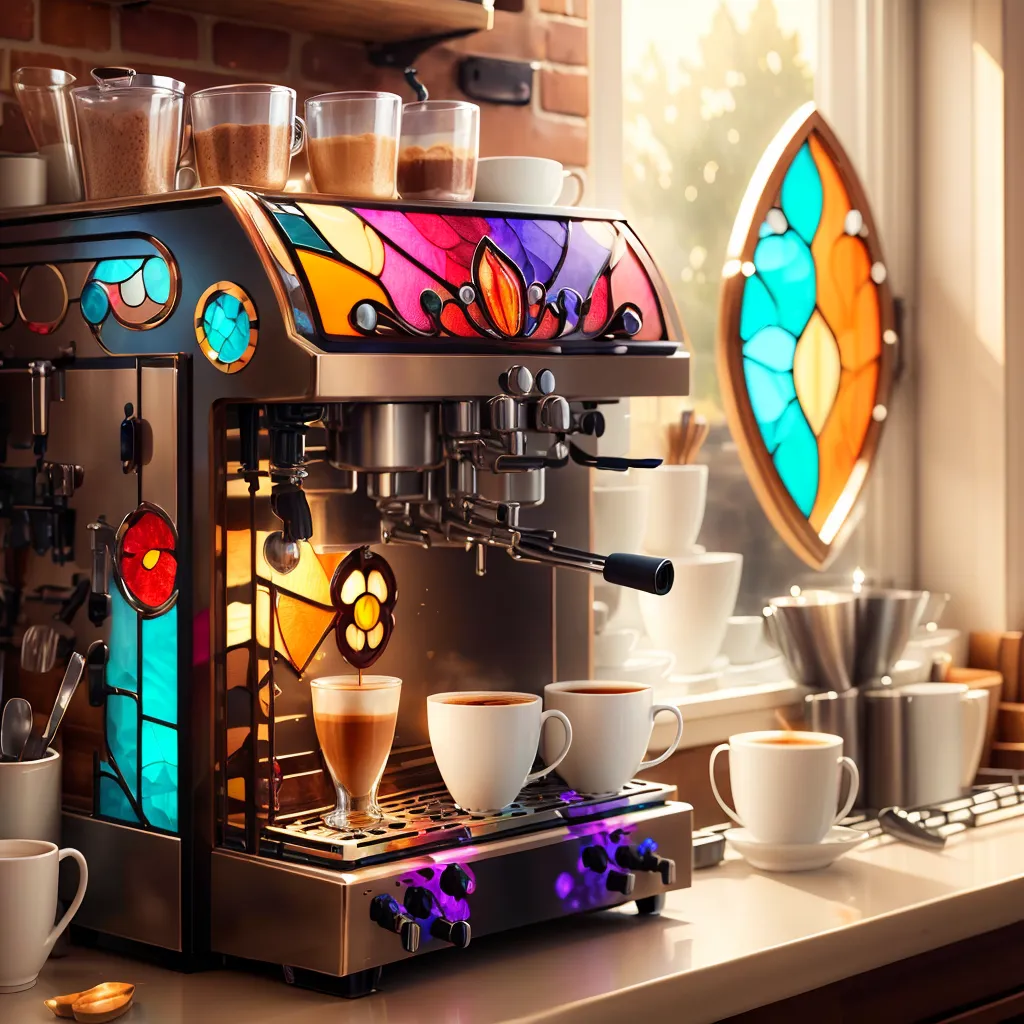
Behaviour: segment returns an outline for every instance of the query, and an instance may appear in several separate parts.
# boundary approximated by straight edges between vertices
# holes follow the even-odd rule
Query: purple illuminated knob
[[[471,883],[470,877],[462,867],[454,863],[448,865],[441,874],[439,884],[442,892],[455,899],[463,899],[469,894]]]
[[[416,918],[427,918],[433,911],[433,897],[428,889],[418,886],[411,886],[404,892],[403,903],[407,913]]]
[[[584,866],[596,873],[602,873],[608,868],[609,860],[607,853],[603,847],[597,845],[593,845],[585,848],[582,852],[581,859]]]

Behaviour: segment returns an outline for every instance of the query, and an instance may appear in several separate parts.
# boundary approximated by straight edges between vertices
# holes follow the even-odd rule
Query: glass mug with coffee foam
[[[545,686],[544,706],[564,712],[573,724],[573,743],[559,766],[559,774],[571,788],[582,794],[596,794],[617,792],[638,773],[662,763],[675,752],[683,734],[683,719],[679,708],[672,705],[653,705],[653,687],[626,682],[597,681],[565,681]],[[655,717],[664,711],[676,718],[676,733],[666,750],[650,761],[643,761],[653,731]],[[547,763],[557,755],[559,739],[557,731],[549,729],[543,738],[542,755]]]
[[[305,101],[308,162],[315,191],[356,199],[391,199],[395,197],[398,149],[402,111],[401,97],[383,92],[336,92],[317,95]]]
[[[394,677],[363,674],[323,677],[311,680],[312,704],[316,734],[336,792],[336,808],[322,819],[328,826],[336,828],[361,827],[383,819],[384,814],[377,802],[377,793],[394,737],[401,692],[401,680]]]
[[[859,787],[859,774],[856,764],[842,754],[843,738],[833,734],[797,731],[773,730],[738,734],[716,747],[711,754],[709,769],[712,789],[719,804],[732,820],[747,830],[756,842],[804,845],[820,843],[834,825],[849,813],[856,799]],[[730,778],[735,809],[729,806],[720,793],[715,778],[715,763],[719,754],[729,751]],[[841,774],[844,769],[850,776],[848,794],[841,809],[837,812]]]
[[[201,185],[237,185],[270,190],[282,190],[287,183],[291,158],[301,150],[305,131],[305,122],[295,114],[296,95],[294,90],[280,85],[260,84],[243,84],[213,87],[196,92],[190,100],[196,168]]]
[[[547,775],[561,763],[572,743],[572,727],[568,718],[559,710],[542,711],[541,698],[535,694],[503,691],[466,691],[434,694],[427,698],[428,732],[433,753],[443,781],[458,807],[471,812],[491,812],[503,809],[514,801],[524,786]],[[564,725],[561,747],[545,769],[531,773],[530,769],[536,756],[544,724],[555,717]]]

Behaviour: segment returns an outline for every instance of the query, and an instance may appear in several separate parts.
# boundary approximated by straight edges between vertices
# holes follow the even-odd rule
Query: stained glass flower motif
[[[194,321],[197,340],[204,354],[217,369],[227,373],[234,373],[244,368],[255,353],[258,335],[258,319],[255,307],[245,290],[231,282],[221,281],[209,287],[202,295],[197,303]]]
[[[178,298],[178,272],[169,252],[162,255],[133,258],[113,258],[98,261],[90,270],[80,296],[80,307],[83,317],[97,335],[108,316],[112,315],[117,323],[130,330],[145,330],[157,326],[165,320],[173,310]]]
[[[836,137],[812,104],[795,113],[764,154],[745,196],[729,244],[720,299],[718,367],[729,422],[755,490],[768,517],[796,554],[814,568],[824,568],[841,546],[876,452],[888,407],[895,364],[894,312],[878,236],[862,187]]]
[[[144,502],[126,517],[118,530],[114,562],[122,593],[131,606],[145,616],[159,616],[174,604],[177,594],[177,580],[176,531],[169,518],[158,506]]]
[[[335,630],[338,649],[349,663],[359,669],[367,668],[379,658],[387,644],[394,626],[394,608],[397,601],[397,587],[392,569],[383,557],[374,553],[366,546],[350,553],[338,567],[331,585],[332,602],[337,611]]]

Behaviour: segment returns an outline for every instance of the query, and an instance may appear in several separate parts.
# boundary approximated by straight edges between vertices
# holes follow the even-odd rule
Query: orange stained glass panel
[[[324,570],[328,581],[332,579],[338,567],[349,552],[331,552],[317,553],[317,558]]]
[[[270,532],[257,530],[257,572],[260,577],[274,583],[279,589],[294,595],[329,607],[331,605],[330,582],[331,575],[327,572],[310,544],[306,541],[299,541],[300,555],[298,565],[288,573],[282,573],[272,568],[263,556],[263,547]]]
[[[819,531],[841,495],[860,453],[871,419],[878,379],[878,362],[872,362],[857,372],[843,371],[840,389],[828,420],[818,439],[819,451],[819,487],[809,520],[811,527]]]
[[[358,331],[349,323],[349,312],[361,301],[374,300],[391,309],[390,299],[378,282],[364,273],[328,257],[301,249],[296,251],[307,276],[325,333],[336,335],[357,335]]]
[[[832,264],[833,249],[836,241],[844,236],[846,215],[850,210],[850,202],[837,170],[815,135],[811,133],[808,143],[821,180],[822,194],[822,210],[819,225],[811,246],[814,262],[817,269],[817,306],[838,337],[849,316],[842,291],[842,279],[837,279]],[[829,268],[830,273],[824,273],[825,268]]]
[[[325,610],[280,592],[277,597],[278,628],[287,650],[289,660],[297,672],[302,672],[332,626],[335,612]]]
[[[507,259],[492,245],[485,240],[478,258],[476,271],[481,292],[481,298],[494,324],[501,333],[507,336],[515,336],[520,334],[524,326],[525,312],[519,277]]]

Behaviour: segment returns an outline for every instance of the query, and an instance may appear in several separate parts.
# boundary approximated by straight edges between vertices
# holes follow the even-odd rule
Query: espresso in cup
[[[600,794],[618,791],[638,773],[662,763],[676,750],[683,731],[683,718],[677,706],[653,704],[653,690],[650,686],[620,682],[576,681],[553,683],[545,687],[545,707],[563,712],[569,718],[573,728],[573,744],[559,766],[559,774],[573,790],[585,794]],[[651,761],[644,761],[656,716],[664,711],[677,719],[675,736],[665,751]],[[546,762],[558,753],[558,729],[548,729],[543,741],[542,753]]]
[[[383,813],[377,802],[377,791],[393,741],[401,692],[401,680],[393,677],[365,675],[321,677],[311,681],[314,723],[322,754],[336,791],[337,802],[335,810],[324,816],[325,823],[335,828],[358,827],[381,820]]]
[[[826,836],[830,828],[850,812],[858,794],[859,774],[856,764],[843,754],[843,738],[832,734],[797,731],[773,730],[738,734],[716,747],[711,755],[709,768],[712,790],[721,807],[732,820],[747,830],[753,840],[764,843],[801,845],[818,843]],[[728,750],[730,778],[735,807],[730,807],[720,793],[715,776],[715,763],[719,755]],[[844,771],[849,775],[848,791],[842,807],[838,810],[841,776]]]
[[[524,786],[548,774],[561,763],[572,742],[572,727],[567,717],[558,710],[542,710],[541,697],[528,693],[489,691],[439,693],[427,698],[427,714],[430,743],[441,776],[456,805],[465,811],[496,812],[511,804]],[[551,718],[557,718],[562,725],[556,750],[545,769],[530,773],[544,725]]]

